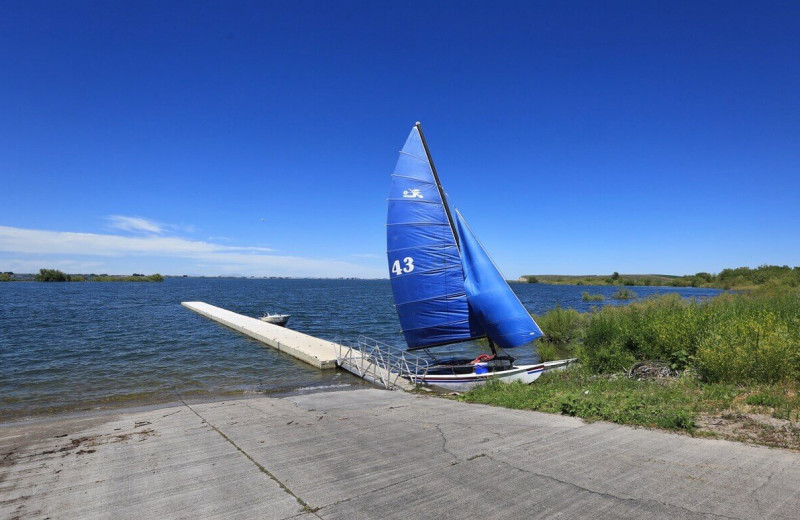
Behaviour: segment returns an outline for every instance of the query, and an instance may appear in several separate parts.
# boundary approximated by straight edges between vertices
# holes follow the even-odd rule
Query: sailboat
[[[534,382],[543,372],[566,367],[573,359],[517,366],[513,357],[503,350],[527,345],[543,335],[542,331],[511,289],[460,213],[452,207],[442,186],[421,127],[417,121],[401,150],[392,176],[387,219],[387,255],[395,307],[409,351],[423,351],[433,360],[427,370],[409,376],[413,382],[456,391],[465,391],[492,378],[507,382],[513,381]],[[489,351],[473,359],[437,359],[433,348],[484,338],[488,341]]]

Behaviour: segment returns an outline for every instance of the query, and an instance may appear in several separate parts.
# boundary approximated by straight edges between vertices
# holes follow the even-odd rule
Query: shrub
[[[772,312],[763,311],[751,316],[742,316],[737,319],[722,319],[700,341],[696,354],[698,371],[705,380],[710,381],[775,383],[800,373],[800,344],[792,338],[787,326]]]
[[[584,320],[580,358],[592,372],[612,372],[622,370],[639,360],[655,360],[668,362],[673,369],[695,368],[704,380],[714,382],[775,382],[791,378],[800,379],[800,290],[767,283],[763,288],[748,294],[724,294],[709,300],[686,300],[674,294],[651,298],[624,306],[610,306],[595,311]]]
[[[582,293],[582,300],[585,301],[603,301],[604,299],[603,295],[598,293],[594,294],[591,294],[585,291],[583,292]]]
[[[617,299],[624,299],[624,300],[637,298],[635,297],[639,296],[633,291],[626,288],[624,289],[620,289],[612,295],[612,298]]]
[[[553,361],[558,359],[558,355],[556,347],[553,344],[541,341],[537,342],[536,350],[541,362]]]
[[[536,319],[546,336],[546,341],[554,343],[566,344],[580,336],[585,319],[585,316],[573,309],[565,309],[557,306],[544,315]]]
[[[53,269],[40,269],[40,273],[36,275],[35,280],[42,282],[66,282],[70,280],[69,276],[59,270]]]

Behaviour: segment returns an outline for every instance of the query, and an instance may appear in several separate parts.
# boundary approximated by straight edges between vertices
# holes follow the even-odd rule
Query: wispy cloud
[[[67,254],[109,256],[132,255],[185,256],[203,255],[214,253],[265,253],[273,250],[265,247],[233,246],[221,245],[208,242],[177,237],[151,236],[135,237],[105,234],[47,231],[0,226],[0,251],[34,254]]]
[[[0,248],[5,264],[12,263],[18,267],[33,261],[30,257],[35,255],[39,266],[52,265],[56,262],[66,265],[92,261],[91,257],[106,259],[103,264],[110,272],[114,271],[114,263],[135,258],[143,260],[147,257],[148,264],[161,264],[180,265],[180,271],[202,274],[240,274],[262,276],[278,275],[283,276],[337,277],[348,276],[382,277],[385,273],[376,267],[368,267],[338,260],[317,259],[275,254],[272,249],[264,247],[224,245],[198,240],[149,234],[142,236],[51,231],[0,226]],[[162,258],[158,263],[152,258]]]
[[[361,258],[372,259],[379,258],[379,255],[371,253],[364,253],[360,254],[354,253],[349,256],[351,256],[357,258]]]
[[[111,228],[135,233],[160,234],[164,233],[164,226],[154,221],[140,217],[117,215],[109,215],[107,219]]]

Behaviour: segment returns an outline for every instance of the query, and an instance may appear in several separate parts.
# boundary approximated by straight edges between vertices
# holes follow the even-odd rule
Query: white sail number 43
[[[413,271],[415,267],[413,261],[413,257],[404,257],[403,262],[404,266],[401,266],[400,260],[395,260],[393,264],[392,264],[391,272],[398,276],[404,273],[409,273]]]

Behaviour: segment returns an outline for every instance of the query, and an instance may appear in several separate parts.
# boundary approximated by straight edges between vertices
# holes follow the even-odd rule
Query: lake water
[[[132,404],[147,404],[175,400],[177,393],[185,397],[209,397],[344,387],[365,383],[341,371],[320,371],[181,307],[180,301],[202,301],[254,317],[268,310],[292,314],[289,327],[324,339],[355,339],[360,333],[397,346],[403,346],[388,280],[297,280],[170,278],[161,283],[0,283],[0,421],[71,411],[81,411]],[[538,284],[511,284],[530,312],[543,313],[557,304],[583,311],[598,303],[582,302],[581,292],[603,293],[607,298],[617,290],[613,287],[559,286]],[[675,292],[685,297],[710,297],[720,292],[712,289],[635,287],[638,296]],[[520,361],[534,361],[535,355],[529,348],[513,351]],[[450,348],[450,353],[480,353],[474,344]],[[608,299],[600,305],[627,303]]]

